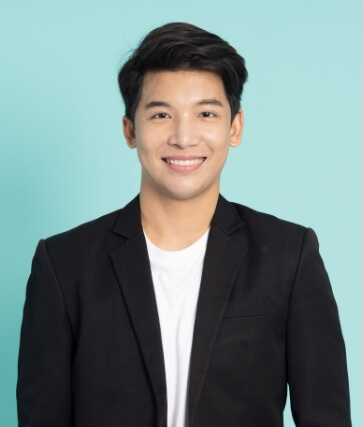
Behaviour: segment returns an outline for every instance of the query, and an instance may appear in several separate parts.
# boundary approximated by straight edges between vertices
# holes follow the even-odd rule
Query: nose
[[[168,144],[179,148],[184,149],[190,146],[198,145],[199,138],[197,129],[196,124],[192,118],[187,116],[183,116],[174,120],[172,132],[168,140]]]

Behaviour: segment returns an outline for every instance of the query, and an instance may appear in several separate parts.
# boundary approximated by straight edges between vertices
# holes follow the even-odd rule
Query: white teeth
[[[166,159],[167,163],[172,165],[185,166],[189,166],[196,165],[202,163],[204,159],[202,158],[200,158],[198,159],[182,160]]]

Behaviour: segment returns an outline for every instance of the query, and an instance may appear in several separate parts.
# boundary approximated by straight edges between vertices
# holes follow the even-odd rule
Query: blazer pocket
[[[274,300],[269,300],[246,300],[232,301],[228,302],[224,314],[223,318],[242,317],[250,317],[267,316],[271,316],[276,314],[276,305]]]

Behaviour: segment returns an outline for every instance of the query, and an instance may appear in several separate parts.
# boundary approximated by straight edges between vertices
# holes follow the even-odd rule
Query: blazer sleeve
[[[17,401],[19,427],[38,427],[42,426],[63,427],[73,427],[72,414],[71,367],[74,342],[72,331],[61,291],[44,239],[38,245],[33,261],[31,274],[28,281],[23,315],[18,366]]]
[[[300,427],[351,427],[348,380],[345,348],[340,325],[337,307],[323,262],[319,254],[318,242],[315,234],[311,229],[307,229],[305,235],[290,301],[287,332],[287,348],[288,378],[292,413],[296,425]]]

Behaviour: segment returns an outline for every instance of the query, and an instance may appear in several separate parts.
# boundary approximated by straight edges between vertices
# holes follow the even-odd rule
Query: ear
[[[132,122],[128,117],[124,116],[123,119],[123,132],[128,146],[133,149],[137,147],[136,140],[135,129],[133,124]]]
[[[232,147],[237,147],[241,142],[244,123],[244,115],[242,109],[239,109],[232,122],[231,127],[230,137],[230,141],[229,145]]]

